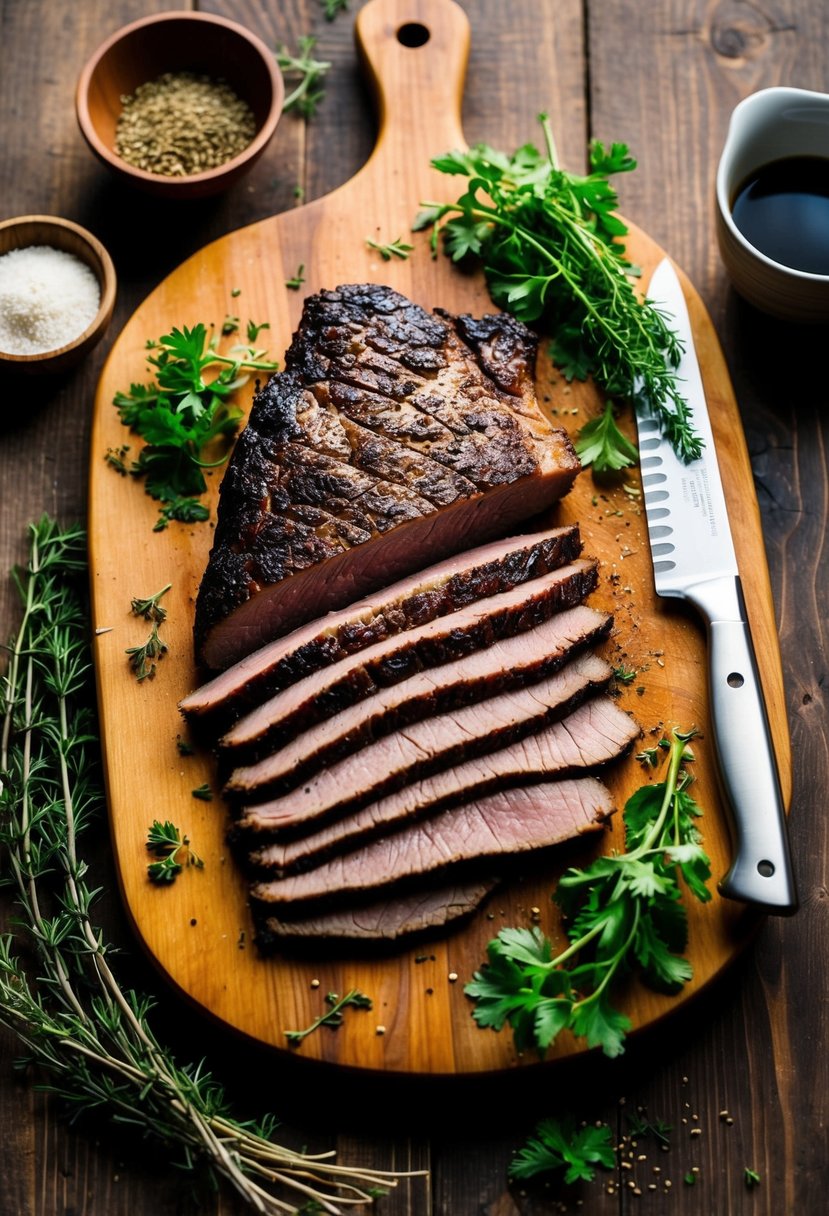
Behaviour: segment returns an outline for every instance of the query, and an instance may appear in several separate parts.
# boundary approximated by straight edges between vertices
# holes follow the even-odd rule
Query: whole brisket
[[[524,326],[504,314],[475,319],[431,314],[385,286],[366,284],[340,287],[308,298],[284,366],[258,393],[224,477],[213,549],[198,595],[195,620],[196,656],[209,668],[224,668],[300,623],[354,601],[416,569],[498,535],[549,506],[570,488],[580,466],[565,432],[551,427],[538,406],[532,382],[537,340]]]

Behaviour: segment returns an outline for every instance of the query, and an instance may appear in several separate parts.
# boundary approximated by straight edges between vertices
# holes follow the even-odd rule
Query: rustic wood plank
[[[699,1185],[673,1193],[672,1210],[697,1214],[703,1207],[736,1213],[808,1210],[821,1204],[828,1176],[821,1128],[826,1118],[827,1064],[806,1046],[826,1039],[827,1003],[816,995],[812,970],[824,920],[826,824],[816,803],[828,777],[825,732],[816,723],[824,703],[821,680],[826,668],[826,643],[819,603],[826,601],[826,572],[821,557],[827,501],[825,388],[814,363],[814,335],[764,318],[732,293],[719,260],[713,229],[714,176],[731,109],[746,94],[778,83],[826,90],[825,51],[829,37],[826,9],[820,4],[762,6],[667,3],[655,9],[613,3],[591,8],[592,124],[598,137],[627,139],[639,158],[639,169],[620,186],[623,209],[661,238],[703,293],[725,346],[741,410],[759,499],[787,679],[787,701],[794,760],[794,792],[790,829],[802,907],[793,921],[768,921],[738,973],[720,987],[721,1000],[701,1010],[704,1037],[693,1031],[679,1068],[688,1076],[702,1130]],[[638,1100],[670,1122],[681,1108],[676,1065],[660,1068],[637,1092]],[[614,33],[621,19],[629,19],[628,42],[648,69],[629,77]],[[757,1191],[746,1190],[743,1167],[754,1166],[764,1179]],[[734,1123],[719,1119],[720,1101]]]
[[[825,933],[827,830],[822,795],[828,781],[825,714],[827,570],[822,558],[827,505],[825,388],[813,367],[819,340],[761,320],[729,292],[714,252],[709,185],[731,105],[749,90],[778,82],[827,89],[827,13],[821,0],[764,5],[659,2],[644,7],[604,0],[590,4],[591,133],[629,140],[641,163],[622,187],[623,210],[670,250],[700,289],[720,332],[738,392],[758,489],[781,631],[795,767],[792,833],[804,907],[792,923],[769,922],[751,954],[687,1020],[671,1021],[664,1037],[630,1049],[622,1074],[614,1066],[558,1089],[541,1082],[531,1110],[526,1095],[495,1104],[496,1126],[471,1140],[436,1128],[435,1210],[458,1214],[557,1211],[556,1191],[505,1196],[503,1172],[508,1154],[540,1114],[568,1110],[573,1091],[586,1097],[590,1116],[611,1118],[620,1094],[670,1122],[682,1118],[685,1074],[704,1127],[702,1161],[706,1189],[681,1189],[678,1171],[688,1158],[672,1149],[672,1213],[820,1211],[829,1181],[823,1147],[826,1116],[826,1025]],[[4,127],[0,169],[4,215],[51,210],[90,226],[115,254],[122,290],[109,342],[143,296],[189,252],[226,231],[293,205],[293,186],[304,178],[309,199],[347,179],[371,148],[368,99],[347,80],[350,28],[360,0],[328,27],[313,0],[214,5],[267,37],[285,20],[295,34],[314,25],[322,57],[334,60],[326,102],[312,128],[286,120],[248,182],[223,199],[178,213],[122,193],[85,151],[71,112],[71,91],[82,60],[104,33],[167,2],[89,0],[70,8],[33,2],[3,9],[4,61],[0,90]],[[0,1211],[30,1216],[74,1209],[93,1216],[155,1216],[158,1211],[211,1211],[212,1200],[194,1208],[177,1176],[124,1153],[86,1128],[67,1130],[44,1100],[8,1074],[16,1046],[5,1034],[0,1042]],[[467,137],[512,146],[534,136],[534,110],[550,105],[565,164],[581,164],[585,102],[583,56],[549,32],[548,21],[579,27],[579,5],[546,6],[540,37],[531,37],[540,6],[527,0],[464,0],[474,28],[464,119]],[[45,509],[66,517],[82,515],[85,499],[89,406],[108,342],[82,368],[53,386],[3,380],[5,406],[0,424],[0,574],[25,552],[24,525]],[[618,1207],[618,1198],[606,1197],[603,1182],[561,1194],[566,1206],[603,1215]],[[678,98],[670,139],[657,128],[674,104],[630,65],[648,64],[658,37],[659,75]],[[220,1070],[232,1075],[251,1063],[224,1035],[207,1043]],[[133,942],[114,896],[100,917],[110,937],[130,951]],[[5,577],[0,579],[0,629],[7,633],[16,612]],[[265,1084],[286,1114],[303,1085]],[[753,1163],[765,1179],[756,1193],[744,1191],[739,1173]],[[397,1088],[386,1107],[402,1126],[410,1115]],[[664,1200],[645,1196],[625,1208],[649,1216]],[[721,1126],[713,1098],[723,1094],[736,1122]],[[347,1142],[382,1153],[380,1132]],[[133,977],[155,991],[158,979],[135,961]],[[177,1005],[160,1009],[161,1027],[176,1030]],[[562,89],[564,125],[547,99],[551,88]],[[458,1097],[440,1101],[465,1117],[474,1101]],[[42,126],[51,142],[45,158],[31,133]],[[643,1084],[627,1086],[627,1065],[642,1069]],[[59,1164],[79,1160],[89,1144],[83,1166],[63,1175]],[[94,872],[107,874],[106,858],[95,853]],[[25,402],[24,413],[12,418],[8,402]],[[223,1194],[221,1212],[242,1212]],[[311,1099],[305,1125],[318,1126]],[[306,137],[314,142],[313,156],[301,152]],[[776,1069],[765,1063],[772,1044]],[[754,1114],[768,1101],[770,1117]]]

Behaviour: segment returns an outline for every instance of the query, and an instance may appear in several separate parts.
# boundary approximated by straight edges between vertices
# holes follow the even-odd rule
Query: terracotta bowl
[[[181,11],[163,13],[141,19],[118,30],[104,41],[82,69],[76,92],[76,110],[80,128],[94,154],[123,180],[144,191],[167,198],[202,197],[224,191],[248,171],[263,152],[274,133],[282,108],[285,87],[274,56],[262,41],[239,24],[204,12]],[[116,125],[122,109],[122,97],[164,73],[187,71],[224,81],[252,109],[257,131],[251,143],[238,156],[218,167],[187,176],[171,177],[135,168],[114,152]]]
[[[19,372],[52,373],[62,372],[79,362],[102,337],[111,319],[116,295],[116,273],[109,253],[93,235],[76,223],[54,216],[31,215],[10,219],[0,223],[0,255],[31,246],[46,246],[72,254],[86,264],[97,277],[101,294],[98,312],[86,329],[71,342],[55,350],[36,354],[13,354],[0,351],[0,368]]]

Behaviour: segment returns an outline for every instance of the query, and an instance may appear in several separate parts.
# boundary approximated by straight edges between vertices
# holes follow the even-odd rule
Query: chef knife
[[[684,351],[676,374],[691,411],[691,422],[704,444],[701,457],[687,464],[680,460],[647,407],[636,405],[643,488],[656,592],[660,597],[679,597],[699,611],[707,626],[711,719],[722,790],[732,818],[734,852],[731,867],[718,885],[722,896],[758,904],[781,915],[794,912],[797,906],[782,795],[765,705],[743,597],[710,420],[685,299],[675,268],[666,258],[655,269],[647,295],[679,338]]]

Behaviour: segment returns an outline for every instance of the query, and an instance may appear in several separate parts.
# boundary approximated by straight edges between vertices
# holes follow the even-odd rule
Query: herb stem
[[[10,662],[0,688],[0,772],[0,841],[9,860],[8,870],[22,914],[16,924],[35,946],[40,968],[32,978],[13,952],[14,934],[0,936],[0,1023],[15,1031],[33,1061],[53,1080],[45,1088],[70,1102],[74,1111],[108,1109],[113,1116],[181,1150],[189,1167],[221,1176],[261,1216],[295,1211],[295,1205],[263,1184],[306,1199],[332,1214],[371,1197],[362,1185],[396,1185],[396,1173],[333,1165],[271,1142],[272,1120],[246,1127],[230,1117],[221,1089],[197,1067],[180,1067],[156,1039],[146,1019],[147,1000],[132,990],[122,990],[108,963],[108,946],[89,915],[94,896],[84,883],[86,867],[78,851],[78,837],[88,814],[104,805],[95,777],[94,740],[86,701],[92,693],[84,606],[65,576],[85,569],[83,532],[79,529],[62,532],[45,518],[31,528],[30,564],[16,578],[23,605],[21,625],[10,645]],[[63,885],[53,895],[51,876],[57,874]]]

